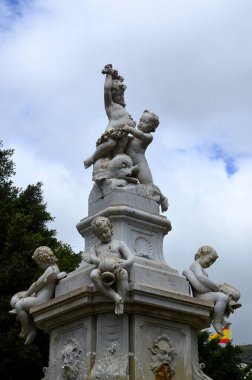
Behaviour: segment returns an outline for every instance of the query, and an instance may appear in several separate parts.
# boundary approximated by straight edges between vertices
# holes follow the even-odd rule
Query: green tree
[[[230,343],[223,347],[218,343],[218,339],[209,340],[209,331],[201,331],[198,336],[199,362],[205,365],[204,369],[204,373],[214,380],[241,380],[245,379],[249,380],[249,377],[246,377],[246,374],[249,370],[249,368],[243,369],[241,366],[241,356],[242,350],[239,346],[233,345]]]
[[[19,291],[27,289],[38,277],[42,273],[30,257],[38,246],[47,245],[52,249],[57,257],[60,270],[68,272],[74,270],[80,261],[80,255],[73,252],[70,246],[56,239],[56,231],[47,226],[54,219],[47,210],[46,204],[43,200],[42,184],[29,185],[25,190],[15,187],[11,178],[15,175],[15,165],[12,159],[14,149],[3,149],[3,145],[0,141],[0,269],[0,375],[0,379],[11,380],[18,379],[23,376],[27,379],[41,379],[43,374],[42,368],[48,364],[48,335],[40,331],[33,344],[24,345],[24,340],[19,337],[20,323],[14,317],[9,315],[11,296]]]

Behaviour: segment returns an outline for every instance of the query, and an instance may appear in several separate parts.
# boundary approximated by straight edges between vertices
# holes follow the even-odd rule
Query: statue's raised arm
[[[112,129],[116,129],[122,128],[123,125],[132,125],[132,120],[125,107],[124,93],[127,87],[124,83],[124,78],[118,74],[118,71],[114,69],[110,63],[103,68],[102,73],[106,75],[104,85],[104,98],[105,110],[109,119],[109,123],[106,129],[106,132]]]
[[[118,87],[121,88],[121,92],[120,90],[121,95],[123,95],[126,88],[126,87],[122,82],[124,81],[123,77],[122,77],[118,75],[118,71],[113,69],[111,64],[106,64],[101,73],[106,75],[105,79],[104,88],[104,97],[105,109],[108,116],[110,119],[109,111],[110,113],[110,109],[114,102],[112,95],[112,91],[113,93],[115,92],[115,88],[113,88],[113,85],[118,84]],[[124,98],[119,99],[118,92],[117,94],[117,98],[115,99],[115,103],[117,103],[123,107],[125,107],[125,105]]]
[[[134,121],[125,108],[124,93],[127,87],[123,83],[124,79],[119,75],[117,70],[114,70],[111,64],[107,64],[101,72],[107,76],[105,76],[104,91],[104,96],[105,108],[109,121],[105,131],[97,141],[96,145],[96,149],[93,154],[84,161],[85,168],[87,168],[94,164],[98,159],[106,157],[113,158],[114,156],[125,152],[128,141],[128,133],[122,129],[125,125],[132,126],[134,125]]]

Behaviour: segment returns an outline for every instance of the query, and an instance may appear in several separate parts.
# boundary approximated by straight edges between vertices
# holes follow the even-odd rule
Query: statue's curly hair
[[[112,225],[109,219],[105,217],[100,216],[96,217],[96,218],[92,220],[91,225],[92,229],[94,232],[101,227],[105,225],[106,225],[111,229],[112,229]]]
[[[55,264],[58,260],[51,249],[49,247],[45,246],[39,246],[34,252],[32,258],[35,262],[47,263],[51,264]]]
[[[217,259],[218,257],[218,255],[216,251],[210,246],[201,246],[198,250],[195,255],[195,260],[196,260],[201,257],[207,254],[210,254]]]

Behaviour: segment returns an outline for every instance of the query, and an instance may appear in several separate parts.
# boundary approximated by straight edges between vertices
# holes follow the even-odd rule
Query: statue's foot
[[[37,330],[38,329],[34,328],[31,330],[30,331],[27,336],[25,343],[26,344],[32,343],[35,338],[37,334]]]
[[[9,314],[12,315],[16,315],[17,314],[16,309],[13,309],[9,311]]]
[[[224,317],[222,323],[223,327],[227,327],[226,328],[230,327],[232,323],[230,322],[225,318]]]
[[[169,203],[168,205],[168,199],[165,197],[164,197],[161,202],[161,208],[162,212],[164,212],[168,210]]]
[[[84,165],[85,169],[89,168],[94,162],[93,161],[91,158],[89,158],[84,161]]]
[[[57,279],[60,280],[66,277],[67,277],[67,273],[65,272],[61,272],[57,275]]]
[[[122,296],[117,295],[116,298],[115,303],[116,301],[115,310],[115,314],[118,315],[122,315],[123,313],[123,301],[121,297]]]
[[[116,303],[115,310],[115,314],[118,315],[122,315],[124,310],[124,306],[123,302],[119,302],[121,303]]]
[[[222,324],[219,322],[213,321],[212,324],[217,333],[222,336],[224,335],[222,331]]]
[[[22,329],[19,335],[19,337],[21,337],[22,338],[26,336],[26,335],[23,329]]]

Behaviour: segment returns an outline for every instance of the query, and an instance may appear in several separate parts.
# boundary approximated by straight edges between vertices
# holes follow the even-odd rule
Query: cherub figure
[[[85,253],[82,256],[85,261],[91,264],[94,264],[98,267],[91,271],[90,276],[96,287],[105,295],[111,298],[115,301],[115,314],[123,314],[124,301],[128,290],[128,272],[134,260],[134,256],[124,242],[113,239],[112,225],[107,217],[96,217],[91,224],[94,234],[99,238],[100,242],[96,245],[92,247],[89,254]]]
[[[200,299],[214,301],[214,308],[212,324],[218,334],[223,335],[222,328],[228,325],[229,323],[227,318],[234,309],[241,306],[237,301],[239,298],[239,292],[235,289],[233,287],[222,284],[218,284],[209,278],[205,270],[207,268],[211,266],[216,260],[218,256],[215,250],[209,246],[201,246],[198,250],[195,256],[195,260],[188,270],[184,270],[183,273],[190,283],[193,292],[193,296]],[[229,296],[229,292],[234,293],[234,297]]]
[[[152,175],[147,160],[145,156],[145,152],[147,148],[153,139],[151,132],[155,132],[159,124],[159,119],[157,115],[152,112],[145,110],[138,124],[137,129],[131,126],[127,125],[123,127],[124,131],[132,135],[133,136],[129,136],[129,141],[125,153],[131,157],[133,164],[138,166],[138,172],[137,177],[141,185],[142,184],[151,185],[157,189],[160,194],[160,202],[162,211],[166,211],[168,208],[168,199],[163,195],[158,187],[154,185]]]
[[[25,344],[32,343],[37,333],[37,329],[30,311],[31,308],[47,301],[54,297],[55,287],[58,280],[66,276],[65,272],[60,272],[56,263],[57,259],[50,248],[45,246],[41,246],[34,251],[32,258],[36,263],[44,272],[38,280],[32,284],[28,290],[16,293],[11,300],[11,305],[13,309],[8,313],[12,314],[16,314],[21,323],[22,328],[20,335],[22,337],[26,337]]]
[[[134,121],[125,108],[124,93],[127,87],[123,83],[124,79],[119,75],[117,71],[113,69],[112,64],[107,64],[101,72],[106,75],[104,87],[104,96],[105,108],[109,121],[104,134],[99,138],[96,144],[96,149],[94,153],[83,162],[86,169],[96,162],[97,159],[105,157],[109,154],[113,157],[117,154],[124,153],[128,140],[127,133],[121,128],[125,125],[134,126]]]

